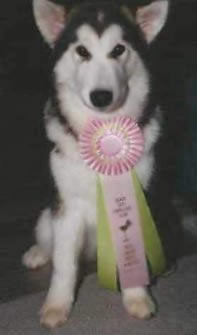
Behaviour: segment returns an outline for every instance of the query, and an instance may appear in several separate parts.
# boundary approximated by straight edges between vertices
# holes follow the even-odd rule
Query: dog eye
[[[77,47],[76,50],[77,54],[82,58],[85,60],[89,60],[91,58],[91,54],[89,52],[84,46],[81,45]]]
[[[111,52],[110,55],[111,58],[115,58],[115,59],[119,57],[124,53],[126,49],[124,45],[118,44],[117,44]]]

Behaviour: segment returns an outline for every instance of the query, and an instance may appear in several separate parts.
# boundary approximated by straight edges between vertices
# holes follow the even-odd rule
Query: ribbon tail
[[[108,289],[117,291],[118,289],[117,273],[116,258],[115,253],[110,226],[109,224],[107,212],[105,206],[103,191],[102,186],[102,182],[98,176],[97,183],[97,271],[99,283],[104,287]]]
[[[147,257],[151,267],[152,273],[155,275],[160,275],[165,271],[166,267],[166,260],[161,242],[160,238],[157,231],[154,221],[149,208],[146,201],[144,193],[135,171],[133,168],[132,172],[132,176],[138,205],[139,212],[141,219],[142,228],[144,239],[145,248]]]

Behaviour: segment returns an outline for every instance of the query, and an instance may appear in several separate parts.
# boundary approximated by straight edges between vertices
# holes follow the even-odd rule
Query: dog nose
[[[95,90],[90,93],[90,97],[92,104],[96,107],[101,108],[106,107],[111,104],[113,96],[112,92],[108,90]]]

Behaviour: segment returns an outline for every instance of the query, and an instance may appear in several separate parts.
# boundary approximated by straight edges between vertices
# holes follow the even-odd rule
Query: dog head
[[[83,1],[81,5],[77,5],[72,8],[68,5],[63,7],[47,0],[34,0],[33,6],[36,22],[45,40],[53,48],[54,64],[54,74],[55,88],[61,112],[71,125],[77,130],[81,128],[89,117],[108,117],[115,113],[129,115],[136,119],[140,117],[149,95],[150,85],[150,78],[146,56],[149,48],[149,44],[154,40],[164,25],[167,17],[168,9],[168,0],[155,1],[148,5],[138,8],[112,1],[98,2],[93,0],[89,2]]]

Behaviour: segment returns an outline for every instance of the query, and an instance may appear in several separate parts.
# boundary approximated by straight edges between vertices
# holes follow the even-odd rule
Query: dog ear
[[[136,12],[136,19],[137,23],[140,27],[143,32],[148,43],[152,42],[152,40],[156,37],[163,27],[167,19],[168,13],[169,4],[168,0],[160,0],[152,2],[148,5],[141,7],[138,8]]]
[[[66,10],[64,6],[59,5],[47,0],[33,0],[33,10],[36,23],[45,41],[52,47],[55,42],[62,31],[64,29],[66,21]]]

